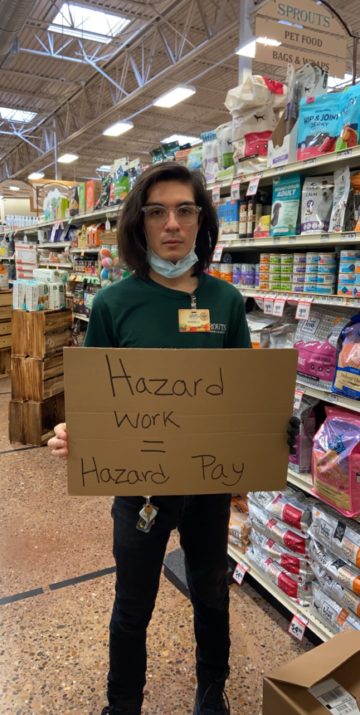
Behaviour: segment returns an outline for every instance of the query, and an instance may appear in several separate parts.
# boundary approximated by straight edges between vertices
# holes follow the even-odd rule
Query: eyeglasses
[[[142,209],[146,219],[154,225],[159,226],[163,226],[169,221],[170,211],[172,211],[179,225],[184,226],[190,226],[196,224],[202,208],[194,205],[185,205],[180,205],[172,209],[159,205],[144,206]]]

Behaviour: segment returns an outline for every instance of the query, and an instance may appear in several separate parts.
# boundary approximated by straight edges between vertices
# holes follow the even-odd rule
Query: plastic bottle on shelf
[[[247,236],[248,238],[252,238],[254,233],[255,219],[256,213],[256,201],[253,197],[248,201],[247,212]]]
[[[247,224],[248,210],[247,199],[241,199],[239,206],[239,238],[247,238]]]

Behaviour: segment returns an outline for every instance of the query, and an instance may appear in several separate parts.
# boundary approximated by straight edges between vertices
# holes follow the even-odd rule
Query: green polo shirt
[[[224,281],[202,273],[197,288],[194,292],[197,309],[210,309],[211,332],[179,332],[178,309],[191,309],[191,294],[165,287],[148,278],[144,279],[131,276],[100,290],[95,297],[84,345],[88,347],[157,348],[251,348],[250,337],[245,315],[244,301],[236,288]]]

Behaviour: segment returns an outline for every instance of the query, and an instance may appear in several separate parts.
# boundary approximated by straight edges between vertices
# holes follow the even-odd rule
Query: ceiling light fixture
[[[9,188],[10,190],[15,192],[20,191],[20,187],[13,185],[9,185]]]
[[[190,136],[179,134],[174,134],[170,136],[160,140],[162,144],[163,143],[168,143],[175,142],[177,141],[179,145],[189,144],[193,145],[196,144],[201,143],[201,139],[198,137]]]
[[[134,126],[132,122],[120,121],[110,126],[106,130],[102,131],[104,136],[116,137],[132,129]]]
[[[68,164],[73,162],[79,159],[79,156],[75,154],[67,153],[65,153],[65,154],[59,157],[58,158],[58,162],[61,163]]]
[[[30,180],[39,180],[43,178],[44,178],[45,175],[44,172],[35,172],[37,171],[33,172],[28,176],[29,181]]]
[[[272,46],[277,47],[281,45],[281,41],[274,39],[266,37],[256,37],[256,42],[266,46]]]
[[[256,50],[256,40],[253,40],[237,50],[236,49],[236,54],[243,57],[254,58],[255,58]]]
[[[105,165],[105,164],[98,167],[97,166],[96,171],[101,172],[110,172],[112,167],[111,165]]]
[[[162,95],[156,100],[153,103],[154,106],[165,108],[170,108],[192,96],[196,91],[195,87],[185,86],[178,86],[168,92],[167,92]]]

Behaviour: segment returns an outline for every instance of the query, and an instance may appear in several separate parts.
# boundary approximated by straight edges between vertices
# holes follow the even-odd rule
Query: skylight
[[[36,113],[32,112],[15,109],[10,108],[0,107],[0,117],[9,121],[24,123],[28,123],[32,121],[36,117]]]
[[[131,21],[120,16],[92,9],[76,4],[65,2],[49,27],[50,31],[107,44],[115,37],[121,33]]]

